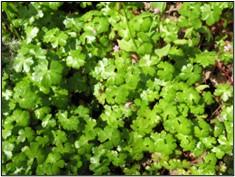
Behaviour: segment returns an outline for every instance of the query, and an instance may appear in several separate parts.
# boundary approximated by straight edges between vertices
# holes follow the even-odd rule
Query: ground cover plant
[[[2,175],[218,175],[233,175],[233,50],[233,2],[86,2],[2,2],[2,64]]]

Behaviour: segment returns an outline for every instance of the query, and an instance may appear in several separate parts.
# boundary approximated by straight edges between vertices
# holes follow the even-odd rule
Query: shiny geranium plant
[[[232,72],[233,54],[232,47],[233,43],[233,2],[28,2],[2,2],[2,136],[2,175],[9,175],[233,175],[233,76]]]

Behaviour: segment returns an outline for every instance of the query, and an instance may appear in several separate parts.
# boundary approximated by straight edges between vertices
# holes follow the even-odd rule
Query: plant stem
[[[131,31],[130,28],[128,21],[127,12],[126,13],[127,10],[125,5],[123,5],[124,9],[123,7],[124,11],[125,18],[126,20],[127,28],[129,32],[129,33],[134,45],[135,45],[136,50],[137,49],[137,45],[135,41]]]

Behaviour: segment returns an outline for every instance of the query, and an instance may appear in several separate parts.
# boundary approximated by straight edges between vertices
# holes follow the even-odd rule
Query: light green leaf
[[[29,27],[31,26],[27,27],[25,31],[26,33],[27,38],[26,39],[27,43],[29,43],[33,40],[32,39],[36,37],[39,31],[40,30],[36,27]]]
[[[214,93],[215,96],[220,96],[221,98],[224,102],[228,101],[229,98],[233,96],[232,95],[233,90],[231,85],[227,84],[218,84],[217,86],[216,84],[216,89]]]
[[[123,39],[122,40],[118,40],[118,44],[121,50],[128,51],[126,52],[131,52],[136,51],[136,48],[132,40],[131,39],[127,41]]]
[[[166,7],[166,2],[150,2],[151,7],[155,9],[156,9],[156,8],[160,10],[160,12],[164,12],[164,11]]]
[[[77,69],[78,69],[85,64],[85,60],[86,58],[85,54],[81,53],[82,52],[78,49],[79,50],[74,50],[69,52],[69,56],[66,58],[66,62],[67,66]]]

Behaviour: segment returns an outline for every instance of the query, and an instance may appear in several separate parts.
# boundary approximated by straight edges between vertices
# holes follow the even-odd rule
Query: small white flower
[[[113,51],[116,52],[120,51],[119,50],[119,46],[117,45],[116,45],[113,47]]]
[[[7,89],[4,93],[3,91],[3,98],[4,96],[6,100],[9,100],[12,95],[12,91]]]
[[[89,44],[90,44],[94,41],[95,41],[96,38],[93,36],[89,36],[85,37],[87,38]]]
[[[130,101],[125,104],[125,108],[130,108],[130,107],[133,103]]]
[[[160,9],[159,8],[155,8],[154,10],[153,8],[153,13],[155,14],[159,14],[160,13]]]
[[[92,29],[93,34],[96,35],[97,31],[94,29]]]
[[[41,18],[44,16],[43,11],[41,10],[39,10],[37,16]]]
[[[144,2],[144,8],[146,9],[150,9],[151,7],[150,3],[146,2]]]
[[[224,52],[227,52],[232,51],[232,45],[230,43],[226,43],[226,45],[224,47]]]
[[[122,149],[118,144],[117,149],[117,150],[119,153]]]
[[[91,156],[90,161],[92,164],[96,164],[100,162],[99,161],[97,158],[92,157]]]

